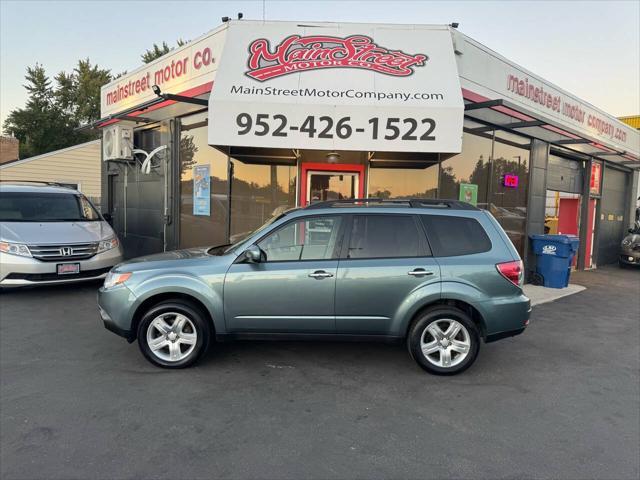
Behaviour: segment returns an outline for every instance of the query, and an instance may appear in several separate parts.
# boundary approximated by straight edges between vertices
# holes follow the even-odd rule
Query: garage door
[[[626,193],[627,188],[628,174],[624,172],[610,168],[605,168],[602,194],[598,240],[597,264],[602,265],[616,262],[620,243],[623,239],[626,225],[625,222],[625,208],[627,196]]]
[[[583,185],[583,171],[582,164],[578,161],[567,159],[553,155],[549,156],[547,179],[547,189],[557,191],[582,194]]]

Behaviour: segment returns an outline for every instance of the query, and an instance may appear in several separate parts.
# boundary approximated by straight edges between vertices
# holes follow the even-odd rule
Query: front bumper
[[[52,285],[94,280],[104,278],[111,268],[122,261],[123,257],[121,248],[119,247],[95,255],[89,259],[66,262],[46,262],[29,257],[18,256],[0,252],[0,287],[5,288],[33,285]],[[80,263],[80,274],[57,275],[57,267],[58,263]]]
[[[100,316],[106,329],[120,336],[125,338],[132,343],[135,339],[136,333],[132,327],[132,322],[137,298],[126,285],[119,285],[108,289],[102,287],[98,290],[97,299]]]
[[[628,265],[640,266],[640,251],[636,250],[627,250],[622,252],[619,256],[619,262]]]

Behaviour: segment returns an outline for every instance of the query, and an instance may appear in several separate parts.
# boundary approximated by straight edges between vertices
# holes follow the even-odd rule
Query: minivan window
[[[266,236],[258,245],[265,254],[267,262],[278,261],[293,261],[331,259],[336,256],[336,246],[342,218],[337,216],[319,216],[321,217],[303,218],[287,224]]]
[[[100,216],[92,205],[84,196],[70,193],[42,193],[20,192],[0,192],[0,221],[15,222],[53,222],[76,221],[91,221],[100,220]]]
[[[352,259],[367,258],[420,257],[420,233],[412,216],[400,215],[355,215],[353,220],[347,257]]]
[[[421,217],[427,231],[427,235],[434,255],[438,257],[467,255],[485,252],[491,250],[492,245],[490,240],[483,228],[477,220],[470,218],[436,215],[422,215]]]

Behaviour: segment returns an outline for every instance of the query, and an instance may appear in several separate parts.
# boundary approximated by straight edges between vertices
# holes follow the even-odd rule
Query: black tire
[[[480,335],[476,326],[469,316],[458,308],[446,306],[437,306],[421,313],[415,320],[409,332],[407,339],[407,346],[411,356],[421,368],[432,374],[441,375],[452,375],[460,373],[471,366],[479,353],[480,345]],[[463,326],[468,336],[469,348],[466,357],[456,363],[456,358],[461,354],[456,351],[450,353],[453,365],[448,367],[438,366],[427,359],[421,348],[421,340],[425,334],[425,338],[431,334],[424,331],[435,322],[447,322],[445,320],[454,320]],[[462,329],[453,339],[463,339],[465,335]]]
[[[625,269],[627,268],[627,264],[620,260],[618,262],[620,270],[621,269]]]
[[[139,348],[148,361],[157,366],[170,369],[176,369],[189,367],[199,360],[207,350],[210,342],[212,329],[208,318],[198,307],[184,300],[169,300],[154,305],[144,314],[138,326],[137,333]],[[162,314],[167,314],[170,322],[171,313],[176,313],[187,318],[191,323],[188,327],[189,331],[195,329],[196,339],[194,348],[183,358],[177,361],[168,360],[161,358],[151,350],[147,340],[147,335],[151,322]],[[188,350],[190,346],[179,346],[180,349]]]

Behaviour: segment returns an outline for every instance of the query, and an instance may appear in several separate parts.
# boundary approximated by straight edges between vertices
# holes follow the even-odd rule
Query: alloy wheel
[[[146,336],[147,343],[151,353],[160,359],[169,362],[178,362],[188,357],[194,351],[197,341],[198,335],[193,322],[185,315],[175,312],[166,312],[157,316],[149,323]]]
[[[468,355],[471,349],[471,337],[465,326],[456,320],[443,318],[432,322],[425,329],[421,336],[420,345],[421,350],[426,360],[436,366],[443,368],[448,368],[453,367],[461,363]]]

